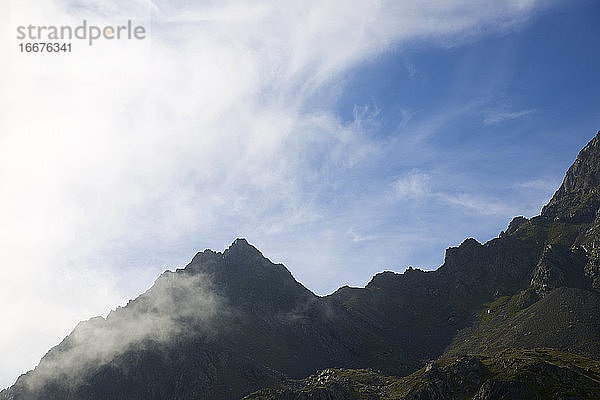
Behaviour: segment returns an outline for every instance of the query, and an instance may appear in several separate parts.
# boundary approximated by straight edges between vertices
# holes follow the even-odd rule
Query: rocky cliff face
[[[555,194],[547,206],[543,208],[542,215],[551,218],[556,221],[565,221],[579,225],[579,235],[573,245],[578,246],[585,254],[586,265],[584,267],[584,274],[589,286],[596,290],[600,289],[600,157],[600,132],[582,149],[574,163],[569,169],[560,188]]]
[[[497,371],[514,362],[501,359],[502,368],[492,366],[490,359],[510,348],[531,349],[544,346],[600,360],[600,201],[600,140],[598,135],[580,153],[554,197],[537,218],[516,217],[499,237],[483,244],[471,238],[446,251],[445,263],[435,272],[409,268],[404,274],[385,272],[375,275],[365,288],[343,287],[327,297],[318,297],[297,282],[283,265],[272,263],[244,239],[238,239],[222,253],[209,250],[198,253],[184,269],[164,273],[147,292],[103,318],[94,318],[77,326],[73,332],[43,358],[37,368],[20,377],[15,386],[0,392],[0,400],[35,399],[234,399],[267,386],[280,388],[259,393],[269,398],[351,398],[358,393],[365,398],[395,398],[397,392],[414,399],[460,398],[489,399],[545,395],[527,382],[538,374],[552,374],[557,396],[573,381],[558,379],[550,366],[515,378]],[[289,378],[302,378],[326,368],[375,368],[384,375],[354,372],[325,374],[291,385]],[[398,382],[390,376],[407,376],[440,356],[456,362],[436,364]],[[597,376],[578,372],[583,380]],[[483,356],[474,358],[467,355],[473,351]]]
[[[590,141],[587,146],[582,149],[574,163],[567,172],[562,184],[549,203],[542,209],[542,215],[556,220],[589,223],[593,221],[600,206],[600,130],[595,138]]]

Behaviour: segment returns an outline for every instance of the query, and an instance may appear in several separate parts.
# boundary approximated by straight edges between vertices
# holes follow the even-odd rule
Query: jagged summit
[[[550,202],[542,209],[542,215],[561,221],[568,221],[578,223],[587,223],[593,221],[600,206],[600,130],[597,135],[581,150],[574,163],[568,170],[561,186],[556,192]]]
[[[202,263],[203,261],[218,258],[223,258],[228,256],[237,255],[253,256],[257,257],[264,258],[263,254],[254,246],[248,242],[245,238],[238,238],[233,241],[229,247],[222,252],[218,252],[208,248],[201,252],[199,252],[195,255],[190,264]]]
[[[264,255],[254,246],[249,243],[245,238],[238,238],[222,253],[225,258],[229,257],[239,259],[265,259]]]
[[[232,243],[230,247],[249,247],[256,248],[250,244],[245,238],[236,238]]]
[[[240,273],[248,273],[258,276],[264,276],[265,274],[274,273],[287,278],[291,277],[291,273],[282,265],[273,263],[261,253],[258,249],[243,238],[238,238],[226,249],[222,252],[218,252],[208,249],[197,253],[185,269],[188,272],[197,272],[208,273],[214,277],[226,279],[234,278]]]

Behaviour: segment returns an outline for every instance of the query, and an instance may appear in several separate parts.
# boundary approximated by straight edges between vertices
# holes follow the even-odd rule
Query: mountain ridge
[[[149,290],[107,316],[80,323],[61,343],[50,350],[35,369],[21,376],[13,386],[0,392],[0,400],[71,399],[198,399],[239,398],[261,388],[285,386],[289,378],[299,379],[326,368],[373,368],[388,376],[407,376],[439,357],[464,357],[474,350],[491,356],[505,350],[549,347],[600,360],[600,294],[600,131],[578,155],[557,192],[538,217],[515,217],[498,237],[481,244],[472,237],[446,250],[443,264],[433,272],[410,268],[402,273],[387,271],[376,274],[364,288],[341,287],[328,296],[317,296],[297,281],[284,265],[273,263],[245,239],[239,238],[221,253],[207,249],[196,254],[185,268],[163,272]]]

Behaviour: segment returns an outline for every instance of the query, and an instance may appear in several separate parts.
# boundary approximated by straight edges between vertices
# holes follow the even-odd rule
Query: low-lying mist
[[[122,353],[149,345],[166,344],[177,337],[184,338],[192,334],[196,337],[211,336],[218,328],[213,322],[217,315],[225,316],[228,312],[222,299],[213,291],[210,277],[202,273],[191,273],[181,270],[176,272],[167,271],[160,276],[150,290],[128,303],[127,307],[119,307],[110,313],[106,318],[98,317],[79,323],[72,333],[57,346],[50,350],[35,370],[36,374],[27,374],[24,379],[29,389],[33,391],[38,390],[51,381],[70,386],[75,385],[85,377],[86,372],[93,371],[95,367],[109,363]]]

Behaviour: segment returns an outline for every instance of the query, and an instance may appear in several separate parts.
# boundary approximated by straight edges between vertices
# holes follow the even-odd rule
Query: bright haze
[[[300,282],[318,294],[326,294],[345,284],[363,286],[373,274],[386,269],[401,272],[410,265],[431,270],[442,264],[444,249],[472,236],[482,242],[495,237],[515,215],[535,216],[553,193],[580,148],[600,129],[599,77],[600,65],[600,4],[586,1],[338,1],[66,0],[7,0],[0,3],[0,258],[1,273],[0,386],[5,387],[37,363],[42,355],[71,331],[78,321],[105,314],[146,290],[163,270],[184,266],[196,252],[208,247],[222,252],[236,237],[245,237],[274,262],[283,262]],[[129,19],[147,29],[145,40],[72,41],[72,53],[28,54],[19,51],[17,26],[80,25],[83,19],[100,27],[126,24]]]

